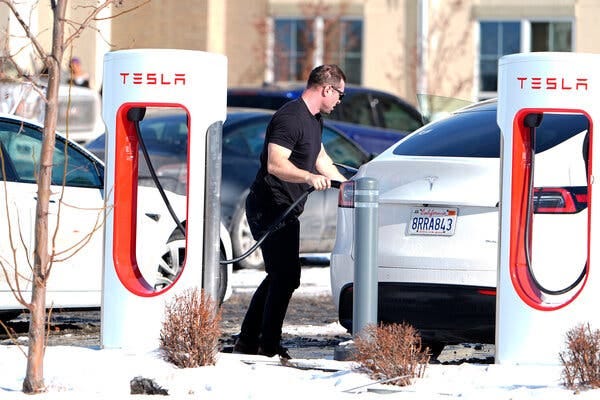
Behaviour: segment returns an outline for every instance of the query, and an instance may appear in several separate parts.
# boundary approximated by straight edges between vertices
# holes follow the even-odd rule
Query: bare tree
[[[298,6],[301,16],[297,21],[303,23],[303,29],[298,30],[297,44],[300,57],[296,58],[292,71],[289,49],[284,48],[285,44],[275,41],[272,45],[268,44],[270,35],[275,35],[271,30],[275,28],[262,17],[253,23],[259,38],[259,43],[253,46],[253,50],[256,54],[255,58],[262,61],[253,65],[253,71],[247,71],[247,79],[252,80],[258,74],[257,67],[266,68],[271,64],[267,58],[271,58],[275,61],[272,66],[274,70],[273,77],[284,77],[288,80],[306,81],[317,59],[325,63],[342,63],[339,54],[344,50],[339,48],[343,22],[342,18],[348,6],[347,1],[343,0],[334,7],[323,0],[312,1],[308,0],[299,3]],[[347,38],[347,43],[353,43],[361,38]],[[322,31],[322,40],[314,34],[318,31]],[[322,21],[322,27],[317,29],[317,21]],[[323,54],[317,57],[316,53],[323,50]],[[272,54],[268,51],[271,45]],[[318,43],[320,39],[322,46]]]
[[[44,91],[34,80],[30,81],[42,98],[45,106],[43,137],[39,168],[37,172],[37,198],[35,222],[35,245],[33,258],[32,293],[30,302],[26,302],[20,294],[17,278],[16,290],[12,291],[18,296],[18,300],[30,311],[29,338],[26,375],[23,384],[23,391],[27,393],[37,393],[45,391],[43,364],[46,341],[45,331],[46,327],[46,289],[55,255],[54,248],[49,241],[50,236],[48,225],[50,190],[52,180],[53,156],[55,145],[55,134],[58,118],[58,94],[64,53],[72,47],[73,43],[85,29],[96,29],[95,24],[102,10],[112,6],[117,7],[123,6],[126,0],[108,0],[100,1],[90,0],[87,5],[79,4],[90,12],[80,22],[65,18],[69,0],[49,0],[52,17],[52,34],[50,50],[45,49],[37,34],[27,22],[27,18],[20,13],[17,0],[0,0],[0,4],[5,4],[22,29],[33,50],[33,54],[47,72],[47,85]],[[26,76],[16,61],[11,56],[7,57],[22,77]],[[113,16],[132,10],[140,6],[136,4],[121,12],[114,12]],[[32,8],[40,5],[36,2],[32,2]]]
[[[449,73],[453,68],[454,60],[461,59],[470,48],[471,44],[470,38],[471,32],[469,22],[462,19],[469,18],[467,3],[463,0],[450,0],[442,3],[442,7],[436,10],[429,10],[429,23],[422,37],[416,36],[416,40],[421,42],[421,49],[416,45],[405,49],[406,53],[400,56],[396,56],[396,73],[388,73],[387,78],[398,87],[398,92],[403,93],[402,87],[418,96],[424,95],[421,100],[428,102],[420,105],[430,111],[452,105],[445,103],[452,102],[455,97],[463,95],[469,88],[472,83],[473,73]],[[417,83],[420,78],[426,81],[427,93],[418,93]],[[404,42],[408,41],[402,28],[399,32],[399,41]],[[420,71],[420,57],[425,57],[426,63]]]

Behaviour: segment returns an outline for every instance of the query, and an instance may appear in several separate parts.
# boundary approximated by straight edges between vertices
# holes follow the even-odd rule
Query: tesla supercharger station
[[[593,128],[600,119],[600,55],[569,53],[529,53],[504,56],[499,61],[497,121],[502,133],[501,192],[501,215],[496,327],[496,362],[508,364],[560,364],[559,353],[566,350],[566,333],[577,325],[589,323],[593,330],[600,327],[600,274],[600,260],[596,259],[600,246],[600,217],[595,197],[595,179],[597,168],[593,160],[598,145],[594,139]],[[536,218],[542,221],[543,216],[532,213],[533,207],[544,207],[540,196],[534,206],[535,186],[535,156],[532,151],[532,142],[545,140],[534,130],[548,114],[566,114],[581,115],[589,120],[588,136],[589,140],[589,173],[584,168],[585,162],[581,159],[583,183],[582,192],[572,198],[567,196],[560,201],[584,202],[582,219],[587,219],[587,232],[581,240],[581,258],[578,262],[575,257],[565,262],[557,262],[544,256],[551,248],[536,244],[530,228],[555,232],[556,237],[568,238],[573,232],[560,231],[552,225],[535,226]],[[571,276],[559,284],[556,290],[547,290],[538,278],[546,273],[561,282],[561,276]],[[563,190],[557,187],[556,194]]]
[[[190,50],[143,49],[109,52],[104,57],[103,118],[106,125],[105,188],[106,206],[101,341],[102,347],[147,350],[157,348],[165,304],[177,294],[189,288],[198,287],[203,283],[203,271],[210,266],[216,269],[219,261],[219,204],[221,145],[221,128],[226,116],[227,58],[222,55]],[[138,142],[134,123],[128,117],[129,111],[141,107],[175,107],[187,111],[188,123],[188,154],[186,252],[184,267],[172,285],[158,291],[143,277],[136,255],[136,214],[138,186],[137,176],[138,166]]]

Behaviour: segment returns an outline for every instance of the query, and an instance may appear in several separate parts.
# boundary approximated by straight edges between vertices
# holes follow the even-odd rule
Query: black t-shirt
[[[323,123],[320,114],[312,115],[301,97],[287,103],[274,114],[267,128],[264,146],[260,157],[261,165],[254,182],[252,188],[261,206],[267,207],[279,210],[287,208],[306,191],[311,187],[307,184],[286,182],[267,172],[268,143],[273,143],[284,147],[292,151],[289,160],[298,168],[316,173],[315,164],[321,148],[322,132]],[[298,216],[303,212],[305,200],[295,208],[292,214]]]

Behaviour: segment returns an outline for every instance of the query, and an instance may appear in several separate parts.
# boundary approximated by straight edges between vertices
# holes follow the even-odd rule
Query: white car
[[[58,113],[57,130],[64,133],[69,139],[81,143],[86,143],[104,133],[105,128],[101,113],[101,98],[99,93],[92,89],[63,83],[59,85],[58,102]],[[0,94],[6,98],[0,99],[0,112],[17,115],[43,124],[45,109],[45,103],[37,90],[28,82],[24,83],[17,80],[0,82]],[[46,90],[46,80],[41,80],[38,84],[38,89]]]
[[[100,306],[103,266],[104,165],[98,158],[75,143],[57,133],[54,153],[49,221],[50,247],[57,252],[48,282],[47,305],[57,308],[83,308]],[[15,286],[17,282],[26,300],[30,300],[32,260],[37,191],[36,172],[42,145],[42,128],[39,124],[10,115],[0,114],[1,177],[0,186],[0,313],[13,314],[23,308],[11,291],[7,279]],[[137,258],[141,269],[148,282],[158,287],[168,283],[184,263],[185,243],[156,188],[140,186],[138,190],[137,243]],[[230,264],[219,267],[219,300],[223,301],[231,294],[231,286],[228,277],[232,272]],[[185,219],[186,197],[167,192],[173,208],[180,219]],[[221,223],[221,259],[232,259],[231,242],[226,228]],[[51,236],[58,224],[58,234]],[[63,174],[66,159],[67,173]],[[63,175],[66,181],[63,187]]]
[[[60,84],[58,102],[59,107],[58,114],[58,124],[57,129],[66,134],[68,133],[68,138],[79,143],[86,143],[105,132],[105,127],[101,113],[101,98],[98,92],[92,89],[65,84]]]
[[[378,321],[383,322],[408,322],[419,330],[424,340],[435,351],[440,351],[444,344],[468,342],[494,343],[499,224],[501,134],[496,122],[496,101],[486,101],[462,109],[445,118],[426,125],[397,143],[361,168],[354,178],[369,177],[377,179],[379,187],[378,267]],[[536,133],[534,216],[532,247],[534,274],[542,286],[557,290],[579,280],[587,258],[587,206],[586,164],[582,150],[590,122],[581,114],[545,114]],[[338,207],[337,236],[331,259],[331,286],[341,325],[352,330],[352,293],[354,274],[354,208]],[[340,199],[352,199],[353,181],[342,185]]]

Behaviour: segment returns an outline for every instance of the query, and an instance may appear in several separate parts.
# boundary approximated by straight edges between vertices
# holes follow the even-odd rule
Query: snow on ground
[[[0,400],[128,399],[157,398],[149,395],[130,395],[130,380],[138,376],[154,379],[159,385],[167,390],[171,399],[266,399],[277,398],[314,400],[321,399],[412,399],[425,400],[468,399],[561,400],[565,399],[588,400],[600,398],[600,389],[576,393],[561,387],[561,366],[521,366],[472,364],[450,365],[428,365],[424,378],[415,380],[414,384],[403,388],[375,383],[367,375],[356,370],[354,362],[323,359],[294,361],[307,369],[293,368],[281,365],[277,359],[221,353],[215,366],[187,369],[178,369],[162,360],[157,352],[136,353],[125,350],[112,350],[62,346],[48,347],[45,359],[44,374],[48,392],[34,397],[22,394],[21,389],[26,367],[26,357],[17,346],[0,346]],[[329,288],[328,268],[315,268],[303,273],[302,290],[319,292]],[[235,290],[252,290],[252,285],[260,283],[261,275],[251,271],[240,271],[233,275]]]

